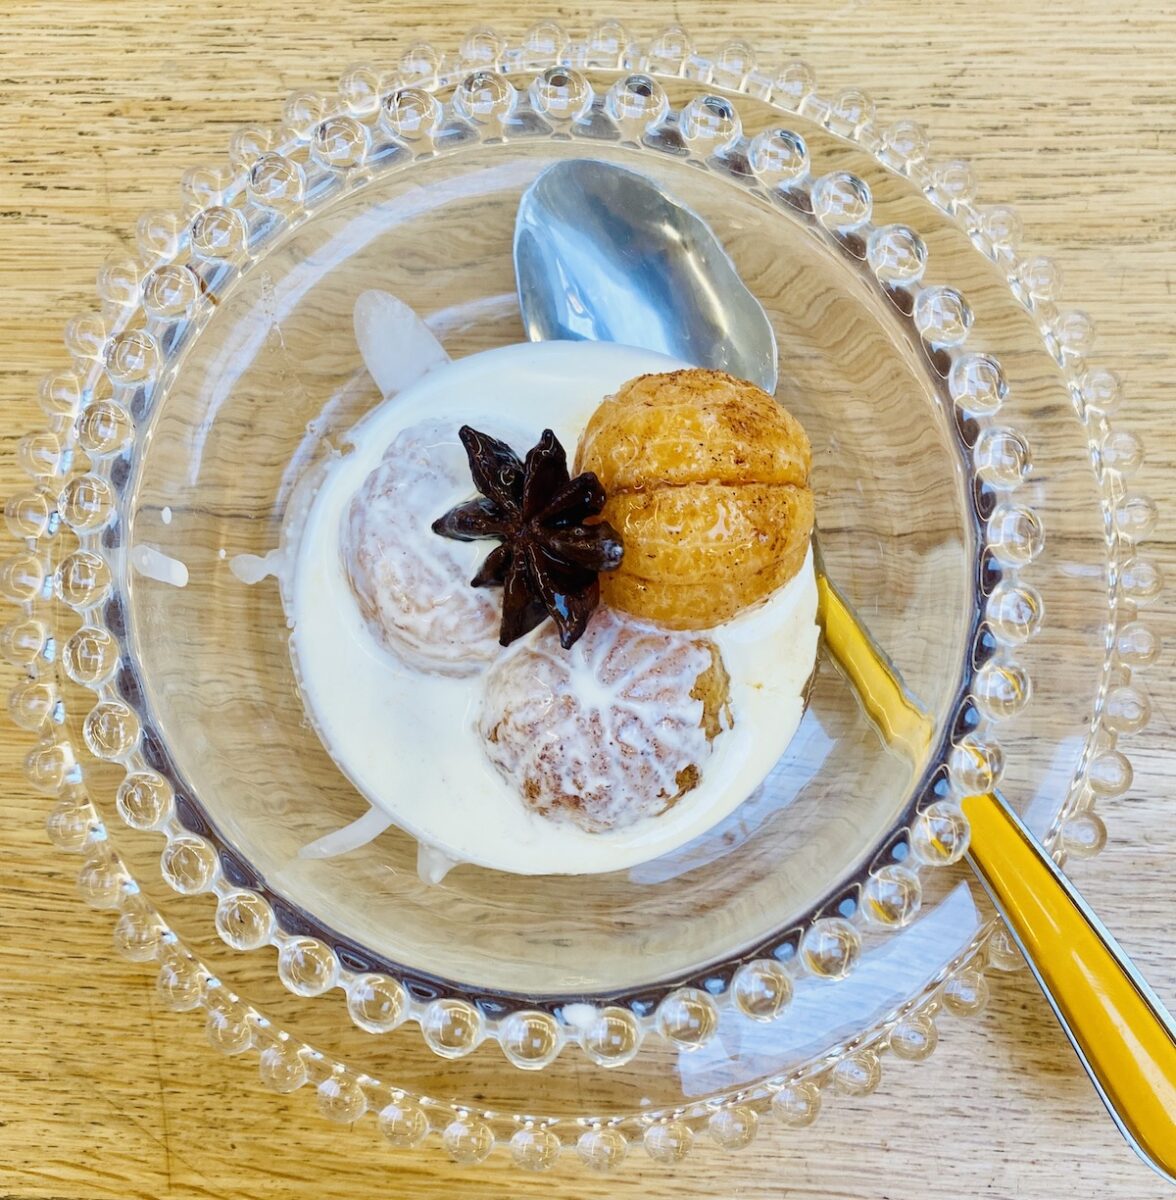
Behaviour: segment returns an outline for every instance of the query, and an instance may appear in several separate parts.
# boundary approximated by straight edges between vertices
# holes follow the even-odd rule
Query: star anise
[[[617,569],[624,553],[619,534],[605,521],[591,521],[604,509],[605,491],[594,472],[570,478],[564,449],[552,431],[547,429],[522,462],[509,445],[465,425],[459,433],[479,497],[456,506],[432,524],[434,533],[464,541],[496,537],[501,543],[487,557],[470,583],[476,587],[503,586],[503,599],[500,643],[506,646],[550,617],[555,621],[563,648],[570,648],[583,633],[599,601],[598,573]]]

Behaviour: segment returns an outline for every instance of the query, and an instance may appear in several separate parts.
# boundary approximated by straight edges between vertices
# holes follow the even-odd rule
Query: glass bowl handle
[[[1144,1161],[1170,1182],[1176,1183],[1176,1025],[1122,949],[1059,868],[1000,795],[989,793],[964,797],[960,804],[971,830],[968,859],[1017,942],[1087,1072],[1122,1133]],[[818,591],[825,646],[855,688],[867,714],[889,746],[921,762],[933,736],[932,724],[903,686],[896,671],[826,575],[818,559]]]

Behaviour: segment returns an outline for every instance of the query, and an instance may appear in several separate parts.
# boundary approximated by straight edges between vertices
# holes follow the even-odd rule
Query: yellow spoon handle
[[[1020,947],[1062,1026],[1120,1130],[1144,1160],[1170,1182],[1176,1183],[1176,1025],[1116,941],[1003,799],[993,794],[967,796],[961,803],[971,827],[970,861]]]
[[[920,764],[930,750],[933,731],[932,722],[899,682],[895,668],[862,625],[851,608],[822,570],[818,568],[817,579],[819,613],[827,649],[849,678],[869,718],[888,745],[904,754],[915,764]]]
[[[1124,953],[1057,866],[998,794],[967,796],[961,804],[971,826],[970,862],[1013,934],[1095,1086],[1121,1131],[1145,1162],[1176,1184],[1176,1025]],[[826,647],[855,687],[867,714],[887,743],[917,764],[923,762],[933,735],[931,720],[904,689],[895,670],[823,571],[818,569],[818,593]]]

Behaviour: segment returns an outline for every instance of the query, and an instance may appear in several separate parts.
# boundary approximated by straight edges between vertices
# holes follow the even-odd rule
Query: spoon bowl
[[[749,291],[707,223],[641,174],[595,159],[569,159],[547,168],[521,198],[515,229],[514,256],[521,314],[529,340],[587,340],[623,342],[752,380],[771,395],[778,384],[776,337],[761,305]]]

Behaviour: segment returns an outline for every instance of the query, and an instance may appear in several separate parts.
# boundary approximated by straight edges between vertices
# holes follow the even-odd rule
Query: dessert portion
[[[733,724],[729,676],[715,642],[675,631],[713,629],[763,601],[796,575],[807,555],[813,522],[809,442],[798,422],[761,389],[720,372],[696,369],[644,375],[627,382],[597,407],[580,438],[575,479],[569,477],[565,451],[549,428],[523,462],[509,446],[466,426],[460,432],[479,497],[456,506],[433,523],[434,532],[453,539],[498,538],[470,585],[503,587],[501,641],[505,647],[552,617],[559,639],[548,631],[490,667],[477,726],[489,759],[527,808],[546,820],[572,823],[593,834],[623,828],[660,815],[700,784],[713,740]],[[611,606],[592,619],[603,592]]]
[[[720,624],[772,594],[798,572],[807,552],[813,526],[813,497],[808,483],[811,460],[809,441],[800,424],[781,405],[755,385],[714,370],[695,369],[642,376],[627,383],[598,407],[580,438],[576,469],[595,473],[609,496],[603,513],[621,534],[626,551],[619,570],[602,581],[604,602],[630,613],[678,629],[702,629]]]
[[[452,675],[468,675],[480,671],[498,652],[498,605],[489,594],[469,587],[466,559],[453,545],[428,534],[429,518],[468,477],[466,455],[454,429],[441,420],[427,419],[399,432],[349,504],[342,530],[340,547],[351,590],[366,623],[380,644],[411,666]]]
[[[816,586],[808,544],[812,523],[808,443],[798,425],[764,393],[718,372],[690,371],[659,354],[611,344],[572,342],[508,346],[435,367],[372,410],[349,434],[351,449],[327,467],[308,505],[282,581],[296,672],[311,720],[327,751],[378,811],[418,839],[430,881],[462,861],[523,874],[616,872],[666,854],[720,823],[758,787],[777,763],[800,722],[817,649]],[[341,830],[326,840],[353,847],[357,840]],[[563,447],[578,446],[572,471]]]
[[[593,618],[583,637],[566,650],[551,629],[502,657],[487,673],[477,725],[489,758],[529,810],[550,821],[567,822],[594,833],[627,827],[643,819],[659,816],[699,785],[715,738],[731,726],[730,681],[717,646],[712,641],[654,627],[607,608]]]

